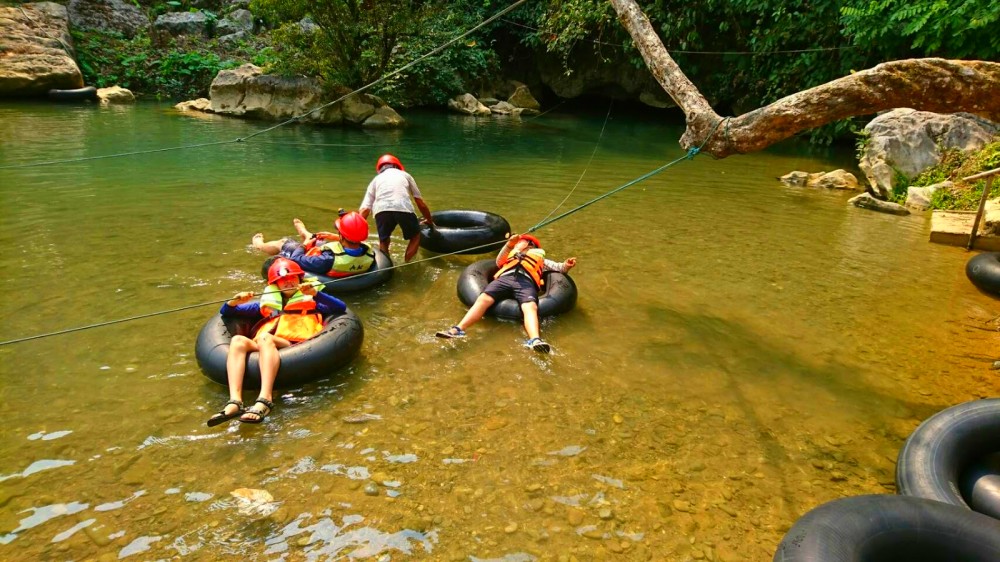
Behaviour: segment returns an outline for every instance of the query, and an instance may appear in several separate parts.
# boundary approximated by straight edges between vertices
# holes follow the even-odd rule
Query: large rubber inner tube
[[[342,314],[325,318],[322,332],[308,340],[279,350],[280,364],[275,386],[279,388],[297,386],[310,381],[329,376],[352,360],[359,353],[364,337],[364,329],[358,315],[349,310]],[[222,385],[227,385],[226,361],[231,339],[235,335],[251,336],[250,331],[256,323],[256,319],[244,317],[223,317],[216,313],[206,323],[199,333],[195,349],[197,361],[203,373],[210,379]],[[250,388],[260,388],[260,371],[257,351],[248,355],[244,386]]]
[[[969,499],[960,492],[960,482],[969,477],[964,475],[973,465],[1000,451],[1000,399],[986,399],[964,403],[941,411],[926,420],[910,435],[900,452],[897,462],[896,483],[899,494],[934,500],[966,508],[970,506]],[[978,496],[978,505],[992,505],[995,513],[1000,510],[1000,495],[991,495],[985,487]]]
[[[783,538],[773,558],[774,562],[991,562],[1000,560],[1000,522],[977,513],[934,501],[910,497],[883,495],[871,495],[845,498],[826,503],[812,510],[799,519]]]
[[[1000,297],[1000,252],[989,252],[977,255],[970,259],[966,265],[966,273],[971,282],[979,289],[991,295]]]
[[[962,474],[960,484],[962,496],[973,510],[1000,520],[1000,453],[995,453],[975,463]]]
[[[371,268],[365,273],[339,278],[334,278],[306,271],[307,276],[314,277],[324,283],[323,291],[336,296],[340,294],[360,292],[382,284],[391,279],[393,274],[393,264],[390,257],[378,248],[373,248],[375,252],[375,261]],[[261,270],[261,276],[266,281],[268,268],[278,256],[271,256],[264,261]]]
[[[539,295],[539,317],[541,318],[567,312],[574,307],[577,299],[577,288],[572,278],[565,274],[550,271],[543,274],[544,287]],[[468,266],[460,275],[457,286],[458,297],[466,306],[471,306],[482,292],[498,270],[494,259],[479,260]],[[499,318],[514,320],[523,320],[523,315],[516,299],[510,298],[495,303],[486,313]]]
[[[93,86],[68,90],[54,89],[48,90],[48,98],[55,101],[72,101],[97,100],[97,89]]]
[[[470,210],[446,210],[431,213],[436,226],[432,228],[427,225],[422,225],[420,246],[426,250],[438,253],[478,254],[499,252],[510,233],[510,224],[500,215],[487,212]]]

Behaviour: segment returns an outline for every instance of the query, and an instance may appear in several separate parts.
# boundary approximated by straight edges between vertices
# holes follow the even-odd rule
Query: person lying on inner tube
[[[346,312],[346,304],[334,296],[316,290],[320,283],[313,278],[306,277],[302,269],[293,261],[278,257],[268,270],[268,284],[257,302],[249,302],[255,295],[251,292],[241,292],[222,305],[219,313],[225,316],[263,317],[254,328],[253,338],[237,335],[232,338],[227,357],[227,373],[230,399],[223,409],[209,419],[206,425],[214,426],[238,416],[242,423],[261,423],[274,407],[272,392],[280,364],[278,350],[308,339],[319,333],[323,327],[323,315]],[[245,409],[242,400],[242,391],[247,355],[254,351],[259,352],[261,386],[259,395],[252,407]]]
[[[437,332],[436,337],[447,338],[465,337],[466,329],[480,320],[488,309],[497,301],[509,298],[515,298],[519,304],[523,314],[523,324],[529,339],[525,342],[525,346],[540,353],[549,353],[552,347],[540,338],[538,315],[538,292],[543,284],[542,274],[546,271],[554,271],[566,273],[576,265],[576,257],[571,257],[561,263],[546,259],[539,240],[530,234],[512,235],[495,259],[499,270],[459,323],[445,331]]]
[[[340,216],[335,222],[336,233],[325,232],[311,233],[297,217],[293,223],[303,242],[287,239],[264,242],[262,233],[255,234],[252,240],[253,247],[270,255],[279,255],[295,262],[306,271],[336,278],[350,276],[369,271],[375,263],[375,254],[373,249],[364,242],[368,237],[369,229],[367,221],[357,212],[345,212],[341,209]]]

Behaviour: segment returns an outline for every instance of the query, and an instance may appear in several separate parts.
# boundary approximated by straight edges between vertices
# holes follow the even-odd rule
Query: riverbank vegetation
[[[966,153],[953,149],[944,152],[941,163],[934,167],[923,172],[912,181],[911,186],[927,186],[947,181],[953,182],[953,186],[935,191],[931,199],[931,208],[949,210],[972,210],[978,207],[986,183],[984,179],[973,182],[965,182],[961,179],[982,172],[1000,167],[1000,138],[977,151]],[[994,180],[990,197],[1000,197],[1000,182]]]
[[[739,114],[782,97],[887,60],[914,57],[936,57],[993,60],[1000,58],[1000,36],[993,32],[1000,16],[987,0],[960,0],[943,7],[932,3],[911,4],[902,0],[821,0],[806,2],[779,0],[708,0],[702,4],[645,0],[638,2],[683,70],[723,113]],[[89,82],[99,86],[114,82],[141,92],[168,97],[205,95],[215,71],[251,61],[274,73],[317,75],[330,86],[359,87],[406,64],[511,4],[489,0],[439,0],[427,2],[401,2],[393,0],[252,0],[249,7],[257,20],[258,34],[225,45],[216,40],[170,38],[142,35],[132,40],[89,32],[77,34],[80,61]],[[551,3],[529,2],[371,91],[397,106],[443,105],[451,96],[468,91],[477,93],[508,77],[528,82],[545,104],[556,101],[540,69],[556,65],[567,78],[598,64],[621,70],[645,66],[609,2],[602,0],[566,0]],[[195,9],[183,2],[138,1],[151,17],[168,10],[184,11]],[[814,142],[847,136],[852,123],[845,121],[811,132]],[[198,8],[220,18],[234,7],[222,0],[199,1]],[[621,96],[623,92],[605,83],[584,84],[585,94]]]

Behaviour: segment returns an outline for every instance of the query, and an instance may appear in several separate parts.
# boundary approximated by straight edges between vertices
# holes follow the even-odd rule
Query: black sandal
[[[223,408],[216,414],[211,417],[207,422],[207,427],[213,427],[242,415],[245,411],[243,402],[238,400],[229,400]],[[226,414],[226,408],[230,405],[237,405],[237,411],[231,414]]]
[[[239,421],[243,423],[256,424],[263,422],[266,417],[273,409],[273,402],[262,398],[256,398],[254,405],[244,411],[242,415],[251,414],[258,416],[256,419],[245,419],[241,416]],[[261,404],[266,408],[266,412],[256,408],[257,403]]]

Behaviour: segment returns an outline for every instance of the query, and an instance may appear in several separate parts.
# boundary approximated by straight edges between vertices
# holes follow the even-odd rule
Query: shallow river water
[[[576,310],[542,323],[554,354],[540,356],[524,349],[520,325],[486,319],[462,341],[439,341],[432,333],[456,322],[465,311],[454,292],[461,269],[476,258],[436,258],[399,269],[389,285],[345,299],[364,321],[365,341],[358,360],[323,381],[283,391],[264,425],[203,425],[226,400],[225,390],[202,376],[193,357],[194,338],[217,304],[0,347],[0,560],[337,560],[769,560],[785,531],[805,511],[840,496],[892,492],[896,453],[918,422],[946,406],[999,393],[1000,378],[989,364],[1000,357],[999,302],[977,292],[964,276],[965,250],[929,244],[927,216],[883,216],[846,205],[851,194],[785,188],[774,178],[789,171],[852,167],[852,154],[790,143],[762,153],[716,161],[706,156],[687,161],[538,232],[551,257],[580,259],[572,275],[581,291]],[[654,118],[614,112],[601,137],[604,111],[574,116],[556,111],[535,120],[480,120],[436,113],[407,115],[412,126],[392,133],[288,126],[243,143],[59,165],[0,169],[0,293],[4,294],[0,341],[223,299],[238,291],[258,289],[261,257],[249,248],[250,235],[291,236],[293,216],[315,229],[330,229],[337,207],[357,207],[380,153],[392,150],[415,176],[431,209],[468,208],[498,212],[520,231],[542,219],[580,182],[560,211],[595,197],[679,156],[679,129]],[[262,129],[261,123],[177,115],[167,104],[107,109],[2,103],[0,110],[0,166],[232,139]],[[403,240],[396,238],[392,258],[402,262]]]

